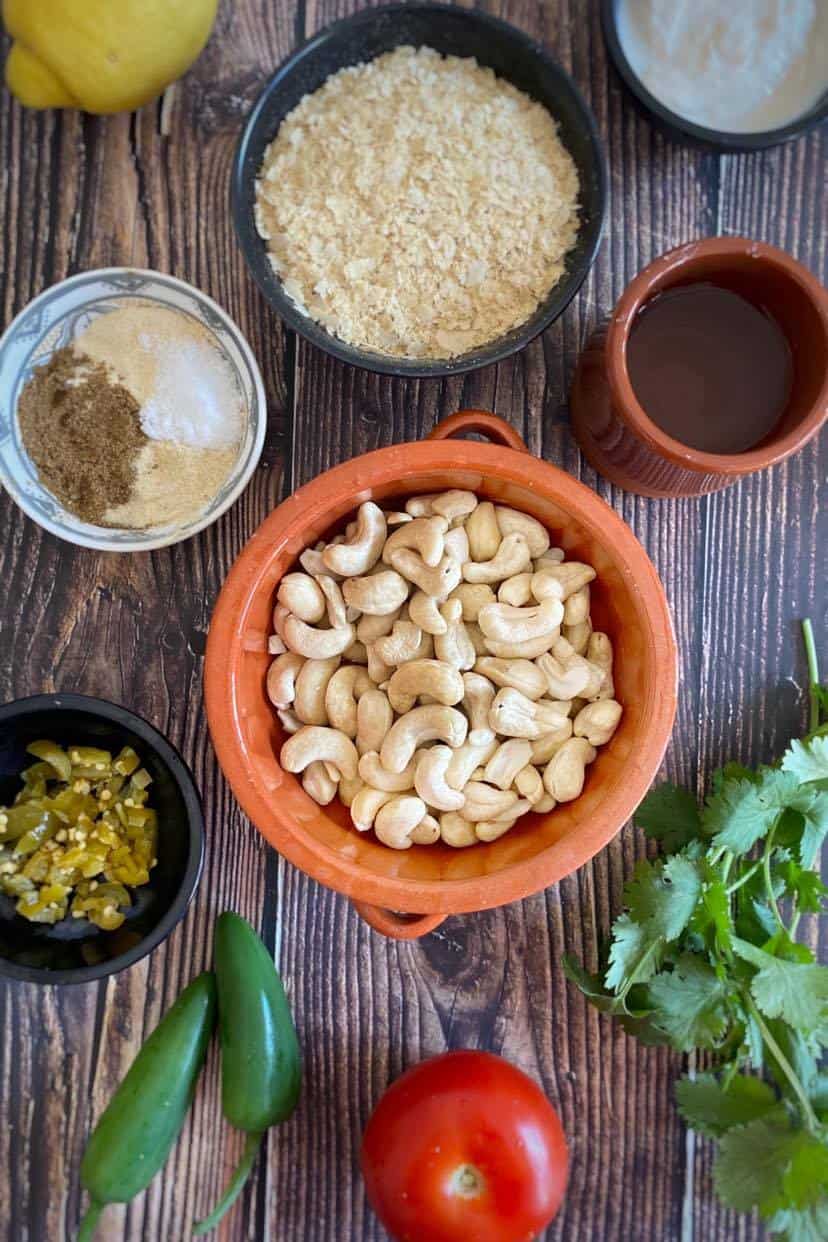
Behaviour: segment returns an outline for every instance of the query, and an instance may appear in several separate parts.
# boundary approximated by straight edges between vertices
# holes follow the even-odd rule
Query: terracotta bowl
[[[627,489],[649,497],[696,496],[720,490],[744,476],[774,465],[800,450],[818,431],[828,416],[828,292],[812,274],[788,254],[774,246],[740,237],[720,237],[689,243],[666,253],[643,270],[628,286],[608,319],[594,332],[578,362],[570,402],[573,431],[585,456],[604,477]],[[635,318],[646,303],[669,288],[703,281],[729,288],[770,313],[786,335],[793,359],[793,388],[786,408],[774,429],[756,446],[742,453],[716,454],[692,448],[674,439],[652,421],[635,397],[627,370],[627,343]]]
[[[656,571],[629,527],[594,493],[558,469],[531,456],[517,433],[501,419],[479,411],[463,411],[447,419],[423,442],[388,447],[357,458],[324,473],[279,506],[259,527],[233,566],[215,607],[206,652],[205,695],[209,726],[220,763],[242,807],[268,842],[308,875],[350,897],[361,915],[376,929],[396,938],[413,938],[433,929],[447,915],[489,908],[533,894],[576,870],[608,843],[630,817],[655,777],[670,735],[676,706],[677,658],[671,617]],[[626,709],[618,731],[591,767],[582,797],[547,814],[527,816],[498,841],[457,851],[442,844],[396,852],[352,828],[345,806],[318,807],[304,792],[299,781],[278,765],[283,735],[265,691],[268,640],[277,585],[305,547],[340,530],[359,503],[368,499],[387,504],[414,494],[462,487],[522,510],[542,521],[571,558],[584,559],[597,569],[592,614],[595,626],[606,631],[614,642],[616,694]],[[494,444],[452,439],[465,432],[481,432]]]

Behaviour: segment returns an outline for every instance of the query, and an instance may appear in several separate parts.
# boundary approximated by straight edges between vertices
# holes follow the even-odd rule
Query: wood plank
[[[57,990],[10,983],[0,986],[0,1097],[5,1102],[0,1154],[10,1175],[0,1198],[0,1235],[24,1242],[73,1237],[81,1208],[77,1171],[87,1133],[145,1037],[185,983],[209,960],[211,927],[217,910],[231,906],[258,922],[264,904],[265,846],[242,815],[221,779],[208,741],[201,702],[202,657],[212,604],[232,560],[277,499],[291,413],[283,329],[256,290],[233,238],[226,187],[241,120],[264,79],[289,48],[293,30],[275,7],[264,19],[258,4],[223,5],[214,39],[193,74],[177,86],[169,110],[169,133],[161,134],[161,107],[152,104],[134,116],[97,119],[72,113],[39,115],[23,111],[3,92],[0,110],[0,146],[8,172],[0,202],[4,321],[8,321],[36,292],[71,272],[111,263],[154,266],[194,282],[224,305],[242,327],[263,365],[270,417],[263,461],[242,499],[210,530],[177,548],[120,558],[75,549],[39,531],[4,495],[0,501],[0,573],[6,586],[6,602],[0,613],[0,690],[3,700],[42,690],[69,689],[123,701],[160,727],[184,753],[204,794],[209,846],[201,890],[183,925],[148,960],[105,984]],[[111,1208],[97,1236],[104,1240],[185,1237],[193,1214],[217,1197],[237,1150],[234,1140],[215,1142],[223,1132],[214,1058],[181,1144],[148,1193],[128,1209]]]

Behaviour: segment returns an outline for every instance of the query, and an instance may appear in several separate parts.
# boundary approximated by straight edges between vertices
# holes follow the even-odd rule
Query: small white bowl
[[[251,349],[238,327],[214,301],[184,281],[158,272],[127,268],[106,268],[78,274],[43,291],[15,318],[0,340],[0,481],[24,512],[46,530],[76,545],[114,552],[146,551],[174,544],[206,528],[230,507],[246,486],[258,462],[263,447],[267,418],[265,393],[260,371]],[[233,368],[248,415],[235,466],[208,508],[190,522],[151,527],[143,530],[103,527],[88,523],[66,510],[40,482],[35,468],[23,446],[16,413],[20,392],[36,367],[47,361],[54,351],[71,343],[95,316],[132,299],[148,300],[193,317],[210,332],[215,344]]]

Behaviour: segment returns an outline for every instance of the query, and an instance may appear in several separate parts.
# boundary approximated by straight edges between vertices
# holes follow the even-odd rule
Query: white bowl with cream
[[[17,316],[0,340],[0,482],[26,514],[51,533],[81,546],[116,552],[147,551],[184,540],[208,526],[229,508],[246,486],[259,459],[266,429],[266,402],[262,379],[255,357],[237,325],[215,302],[187,283],[161,273],[129,268],[109,268],[78,274],[44,291]],[[138,528],[125,510],[124,523],[104,526],[86,522],[69,511],[43,486],[23,444],[17,414],[19,395],[35,368],[46,362],[54,351],[81,339],[94,360],[112,364],[139,399],[149,452],[164,451],[173,443],[221,450],[215,492],[186,517],[171,504],[159,520]],[[205,380],[185,417],[177,398],[182,378],[174,372],[189,348],[195,361],[206,363]],[[132,350],[121,350],[121,366],[112,347],[118,315],[127,328],[141,307],[147,332]],[[151,383],[155,372],[175,380],[170,388]],[[173,325],[182,324],[183,332],[176,334]]]

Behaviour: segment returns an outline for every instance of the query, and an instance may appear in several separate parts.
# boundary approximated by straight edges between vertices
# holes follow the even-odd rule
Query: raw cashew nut
[[[522,659],[508,660],[492,656],[483,656],[475,663],[475,671],[482,674],[498,687],[510,687],[516,689],[530,699],[536,700],[549,693],[546,679],[538,666],[530,660]]]
[[[364,643],[356,640],[343,652],[343,659],[348,662],[366,665],[368,661],[367,650]]]
[[[485,501],[478,504],[467,520],[465,526],[470,546],[470,559],[475,562],[487,562],[494,558],[499,548],[502,537],[494,506],[491,502]]]
[[[377,789],[392,793],[403,792],[414,787],[414,776],[417,760],[416,754],[404,770],[397,774],[386,771],[381,764],[379,753],[375,751],[367,751],[360,757],[358,767],[359,775],[365,783]]]
[[[288,651],[274,659],[268,670],[266,682],[267,694],[272,704],[277,708],[287,708],[293,703],[295,696],[295,686],[296,678],[305,661],[303,657],[292,651]]]
[[[451,594],[450,599],[459,599],[461,603],[463,621],[476,623],[481,608],[488,604],[496,603],[496,596],[490,586],[482,583],[476,584],[461,582]]]
[[[402,610],[400,609],[396,613],[392,612],[383,615],[377,614],[361,616],[356,625],[356,638],[367,645],[379,638],[384,637],[390,634]]]
[[[508,819],[501,821],[479,821],[474,824],[475,833],[477,840],[488,843],[494,841],[507,832],[514,826],[516,815],[515,819]]]
[[[550,564],[559,564],[565,560],[565,554],[564,549],[557,547],[551,547],[539,557],[533,559],[533,567],[536,572]]]
[[[386,540],[382,554],[382,561],[391,565],[393,553],[399,549],[412,549],[418,552],[427,567],[434,568],[438,566],[444,554],[444,539],[449,524],[445,517],[418,517],[395,530]]]
[[[357,829],[362,832],[368,831],[373,827],[375,818],[380,809],[395,796],[392,792],[380,790],[363,785],[353,798],[350,808],[352,821]]]
[[[440,815],[440,837],[448,845],[457,848],[462,848],[476,844],[477,840],[474,825],[466,820],[456,812],[447,812]]]
[[[277,634],[269,635],[267,649],[269,654],[275,656],[286,653],[287,648],[280,636]]]
[[[340,584],[329,574],[320,574],[316,580],[326,600],[326,608],[328,620],[332,628],[341,628],[349,622]]]
[[[355,635],[354,628],[350,623],[340,628],[324,630],[313,627],[291,614],[284,620],[283,638],[289,648],[309,659],[328,659],[335,656],[339,656],[353,643]]]
[[[432,704],[414,708],[395,722],[382,744],[380,755],[382,766],[392,773],[402,773],[416,750],[430,740],[440,739],[452,747],[460,747],[465,740],[468,728],[466,717],[454,707]]]
[[[531,761],[532,747],[527,739],[513,738],[501,744],[485,766],[483,780],[504,790],[508,790],[515,782],[518,775]]]
[[[462,603],[456,599],[448,599],[440,610],[446,624],[446,633],[434,637],[435,654],[438,659],[458,669],[472,669],[478,656],[462,619]]]
[[[531,590],[532,573],[527,571],[505,580],[499,587],[496,601],[517,607],[521,607],[533,601]]]
[[[325,764],[319,761],[314,761],[308,765],[302,777],[302,783],[303,787],[310,797],[319,805],[328,805],[337,794],[338,786],[338,781],[329,776]]]
[[[560,581],[550,573],[542,569],[533,573],[531,581],[532,594],[539,603],[547,599],[555,599],[563,603],[563,587]]]
[[[592,630],[592,623],[588,619],[578,624],[571,626],[564,624],[562,628],[562,637],[569,642],[576,654],[581,655],[585,654]]]
[[[556,581],[560,584],[564,601],[596,578],[596,572],[592,566],[576,561],[571,561],[558,564],[550,563],[544,566],[540,573],[539,578],[548,578]],[[538,597],[533,582],[533,593]]]
[[[559,727],[544,734],[532,742],[532,763],[538,765],[545,765],[561,748],[572,736],[573,730],[572,718],[568,718],[561,723]]]
[[[500,545],[494,557],[484,562],[470,561],[463,566],[463,577],[466,581],[474,583],[495,583],[514,576],[527,570],[531,562],[528,546],[524,537],[518,531],[507,535],[501,540]]]
[[[413,832],[426,815],[427,809],[421,798],[409,795],[394,796],[381,807],[375,817],[374,828],[377,838],[382,842],[392,848],[401,849],[409,848],[412,843],[411,837]]]
[[[465,530],[462,526],[457,526],[446,533],[444,540],[444,551],[461,565],[468,561],[470,556],[469,540]]]
[[[561,660],[551,653],[546,653],[538,658],[536,667],[542,672],[546,680],[548,694],[555,699],[568,701],[581,694],[592,679],[593,674],[588,663],[580,657],[573,655],[568,661]]]
[[[427,595],[441,601],[445,600],[459,583],[462,576],[461,565],[449,556],[443,556],[437,567],[428,567],[418,553],[408,548],[400,548],[390,554],[391,565],[395,570]]]
[[[606,744],[613,735],[620,721],[623,709],[619,703],[613,699],[603,699],[589,704],[583,708],[574,719],[573,730],[576,737],[584,737],[594,747]]]
[[[515,776],[514,786],[521,797],[527,800],[534,808],[544,796],[545,790],[541,774],[531,761]]]
[[[548,532],[541,522],[527,514],[508,507],[498,505],[494,508],[499,528],[503,536],[516,532],[523,536],[529,548],[530,555],[533,559],[542,557],[548,550],[551,542]]]
[[[323,691],[325,708],[330,725],[352,739],[357,736],[358,722],[357,701],[368,691],[373,689],[374,685],[365,668],[357,665],[346,665],[331,673]]]
[[[414,518],[431,516],[433,512],[432,504],[439,494],[434,492],[433,494],[422,494],[411,497],[406,501],[405,508],[407,514]]]
[[[431,498],[431,508],[434,513],[441,515],[450,522],[466,517],[474,512],[478,504],[478,499],[474,492],[458,489],[452,489]]]
[[[333,764],[343,777],[350,779],[357,776],[358,755],[354,745],[345,734],[333,728],[317,726],[303,726],[284,743],[280,757],[282,768],[291,773],[303,772],[312,761],[317,760]]]
[[[587,649],[587,659],[593,664],[597,665],[603,672],[603,679],[601,687],[596,697],[601,698],[614,698],[614,684],[612,672],[613,664],[613,650],[611,641],[606,633],[594,631],[590,637]]]
[[[513,688],[502,688],[496,695],[489,713],[489,725],[495,732],[508,737],[517,737],[533,740],[562,726],[567,717],[568,705],[545,700],[534,702]]]
[[[322,560],[328,570],[347,578],[366,574],[380,558],[387,533],[385,517],[381,509],[371,501],[366,501],[359,507],[354,534],[346,542],[329,544],[323,551]]]
[[[518,794],[512,789],[502,790],[478,781],[469,781],[464,788],[465,801],[460,813],[464,819],[471,821],[493,820],[510,811],[518,801]]]
[[[555,808],[557,804],[556,800],[549,794],[545,792],[543,796],[533,807],[534,812],[540,814],[547,813]]]
[[[408,608],[409,620],[425,632],[433,636],[444,634],[447,629],[447,624],[440,612],[438,601],[433,597],[419,590],[410,597]]]
[[[454,753],[450,747],[443,745],[438,745],[421,752],[415,771],[415,787],[418,794],[427,805],[440,811],[458,811],[463,807],[465,800],[464,794],[450,787],[445,780],[446,771]]]
[[[411,515],[405,512],[399,511],[392,511],[385,514],[387,527],[398,526],[402,524],[407,523],[413,520]]]
[[[320,586],[312,577],[305,573],[294,572],[286,575],[280,582],[277,593],[277,600],[291,613],[307,623],[318,623],[326,613],[326,601]]]
[[[547,765],[544,771],[544,784],[547,791],[557,802],[572,801],[580,795],[583,789],[586,765],[593,761],[597,752],[586,739],[573,737],[565,743]]]
[[[557,628],[534,639],[522,641],[508,642],[498,641],[486,638],[485,642],[489,653],[497,658],[506,659],[518,659],[533,660],[550,649],[558,639],[559,633]]]
[[[377,685],[383,685],[387,682],[394,670],[383,661],[376,648],[376,643],[372,643],[366,648],[367,654],[367,664],[368,674],[372,681]]]
[[[382,690],[370,688],[359,697],[357,704],[357,722],[356,741],[357,749],[360,755],[372,751],[378,751],[387,733],[393,725],[394,714],[386,694]]]
[[[272,623],[275,633],[284,640],[284,629],[285,623],[290,615],[287,609],[282,605],[277,603],[274,608],[272,616]]]
[[[340,800],[346,808],[350,808],[354,799],[359,792],[364,787],[364,783],[359,775],[353,778],[348,778],[342,777],[339,782],[338,791],[338,795]]]
[[[488,655],[487,641],[480,628],[477,624],[473,622],[466,623],[466,631],[474,649],[477,658]]]
[[[435,843],[440,837],[440,828],[439,821],[432,815],[426,814],[413,830],[411,834],[411,840],[413,844],[427,845]]]
[[[295,690],[294,710],[301,721],[309,725],[325,725],[329,723],[326,707],[326,689],[340,662],[340,657],[335,656],[329,659],[307,660],[297,676]]]
[[[527,607],[516,607],[503,603],[490,604],[480,610],[478,623],[486,638],[499,642],[516,643],[531,642],[551,633],[557,634],[563,615],[563,607],[558,600],[548,599],[541,603]]]
[[[419,627],[409,620],[395,621],[392,633],[377,639],[375,645],[377,655],[389,666],[396,667],[416,659],[427,657],[426,649],[430,640]]]
[[[455,750],[446,772],[446,781],[453,789],[462,790],[478,767],[486,764],[498,745],[494,732],[489,728],[470,731],[465,743]]]
[[[299,563],[306,572],[315,578],[323,574],[331,574],[323,559],[323,550],[325,545],[321,544],[314,548],[307,548],[301,554],[299,558]],[[336,578],[340,575],[334,575]]]
[[[419,696],[427,695],[439,704],[451,707],[462,700],[464,693],[464,681],[457,669],[439,660],[423,659],[408,662],[400,666],[388,680],[387,692],[391,707],[399,714],[410,712]]]
[[[400,574],[391,569],[366,576],[346,579],[342,587],[343,596],[347,604],[363,613],[370,615],[396,614],[408,597],[408,585]]]
[[[590,615],[590,589],[588,585],[569,595],[565,602],[564,608],[563,621],[565,625],[572,626],[584,623]]]
[[[287,708],[283,709],[277,709],[277,715],[284,731],[288,734],[292,734],[297,732],[302,727],[302,723],[292,710]]]
[[[462,677],[464,687],[463,704],[469,719],[470,731],[485,730],[489,729],[489,712],[495,696],[495,688],[485,675],[475,672],[466,672]]]

